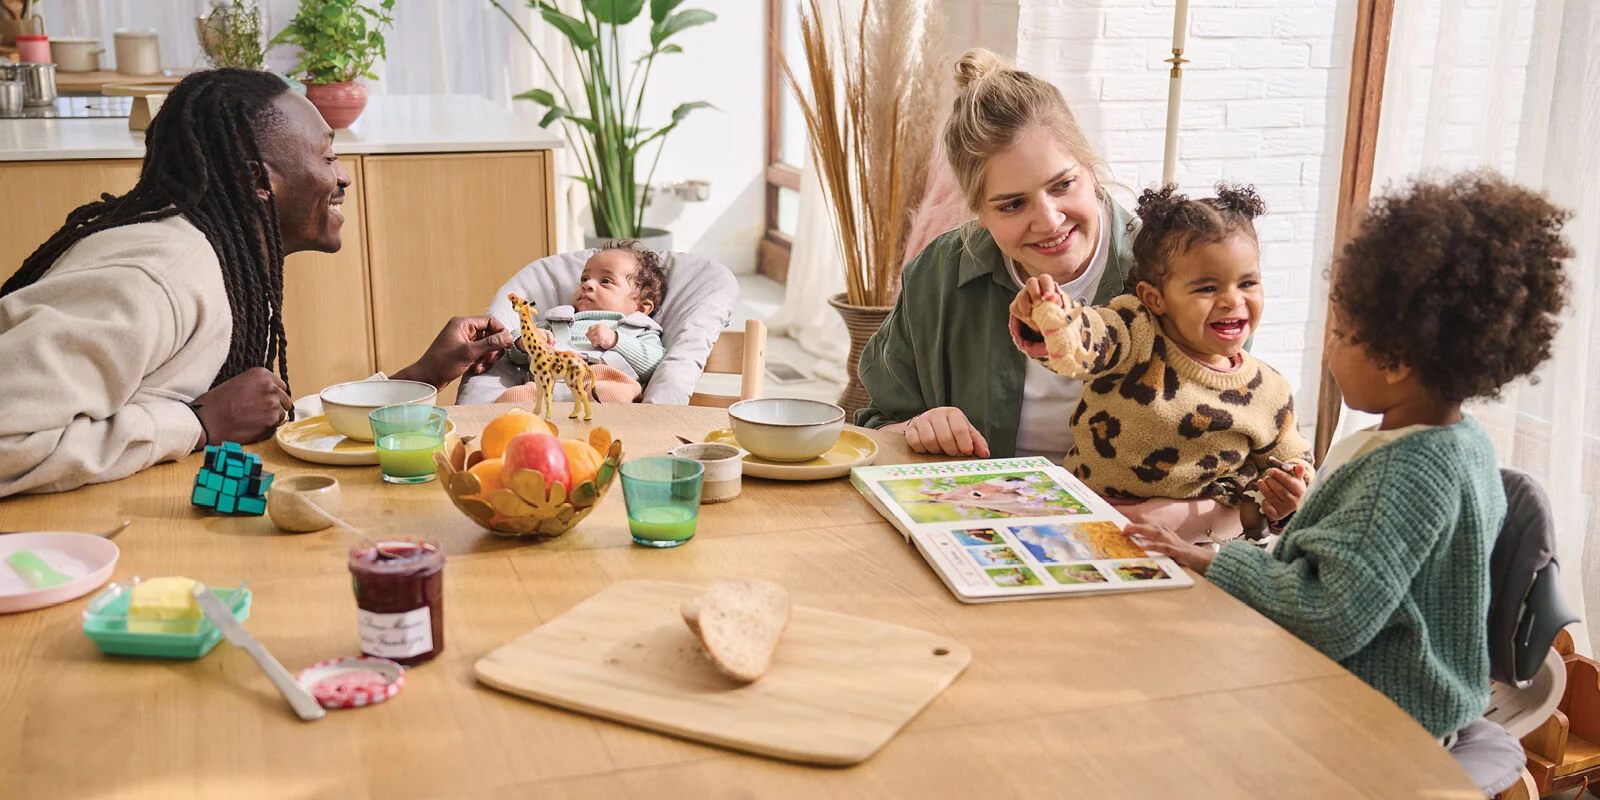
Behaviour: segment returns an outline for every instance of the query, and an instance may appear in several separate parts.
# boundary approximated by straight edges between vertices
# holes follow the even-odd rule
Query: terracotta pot
[[[354,81],[323,84],[306,83],[306,96],[318,110],[332,129],[347,129],[360,115],[368,103],[368,92],[365,86]]]
[[[848,383],[839,401],[839,405],[850,415],[870,402],[870,396],[859,379],[858,367],[861,354],[868,339],[877,332],[893,307],[889,306],[857,306],[849,303],[847,294],[842,293],[829,297],[829,303],[842,317],[850,336],[850,347],[847,361]]]

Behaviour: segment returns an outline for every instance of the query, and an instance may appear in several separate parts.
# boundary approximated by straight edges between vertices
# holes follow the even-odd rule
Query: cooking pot
[[[57,38],[50,41],[52,59],[58,66],[60,72],[93,72],[99,70],[99,56],[106,51],[100,47],[97,39],[85,38]]]
[[[53,105],[58,97],[55,79],[56,64],[25,63],[18,65],[18,72],[24,87],[24,105],[29,107],[48,106]]]

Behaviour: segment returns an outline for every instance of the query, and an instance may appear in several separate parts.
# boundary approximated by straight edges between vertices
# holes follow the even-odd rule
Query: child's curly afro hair
[[[1497,395],[1502,386],[1533,371],[1549,356],[1567,286],[1561,262],[1574,254],[1560,233],[1568,214],[1534,191],[1518,187],[1490,170],[1461,174],[1443,181],[1415,180],[1405,189],[1374,199],[1357,232],[1333,263],[1330,298],[1346,337],[1386,368],[1407,364],[1425,387],[1447,403]]]

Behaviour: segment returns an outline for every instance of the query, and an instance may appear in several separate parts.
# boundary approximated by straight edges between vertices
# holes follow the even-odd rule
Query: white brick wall
[[[1314,404],[1325,297],[1323,273],[1328,263],[1340,164],[1354,4],[1337,0],[1191,0],[1179,145],[1178,183],[1189,192],[1205,192],[1219,179],[1256,184],[1270,211],[1259,223],[1264,281],[1268,295],[1264,320],[1253,351],[1284,373],[1298,389],[1299,407],[1308,414]],[[1174,0],[1012,0],[1018,11],[1017,58],[1020,65],[1060,86],[1088,134],[1109,162],[1114,181],[1134,190],[1157,184],[1161,177],[1172,25]],[[1134,193],[1114,187],[1121,200],[1131,208]]]

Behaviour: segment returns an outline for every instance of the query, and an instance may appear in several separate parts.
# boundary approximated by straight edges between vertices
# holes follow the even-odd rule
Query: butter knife
[[[250,654],[300,718],[307,721],[319,719],[325,715],[325,710],[313,696],[300,686],[281,664],[252,636],[214,593],[202,584],[195,584],[194,595],[205,616],[217,626],[232,645],[245,650]]]

